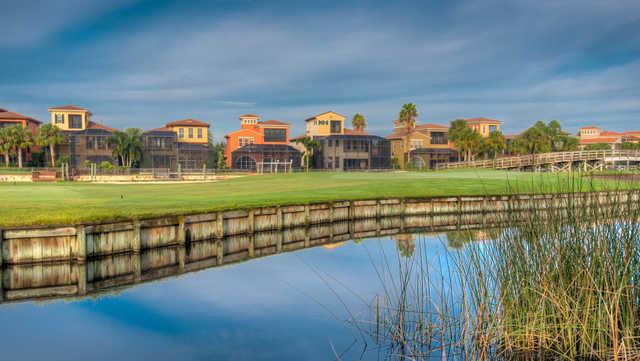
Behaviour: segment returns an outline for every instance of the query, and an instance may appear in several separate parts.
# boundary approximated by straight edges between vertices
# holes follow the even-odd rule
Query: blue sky
[[[612,130],[640,129],[640,0],[476,1],[250,1],[19,0],[0,0],[0,106],[47,121],[48,106],[71,104],[85,106],[94,112],[94,119],[116,127],[134,126],[150,129],[172,120],[191,117],[211,122],[216,140],[238,126],[238,115],[249,112],[293,123],[295,134],[302,132],[304,118],[331,109],[351,117],[357,111],[368,118],[370,132],[382,135],[389,133],[400,106],[407,101],[417,103],[421,122],[446,123],[455,118],[482,116],[502,119],[506,133],[521,131],[536,120],[558,119],[571,131],[582,125],[596,124]]]

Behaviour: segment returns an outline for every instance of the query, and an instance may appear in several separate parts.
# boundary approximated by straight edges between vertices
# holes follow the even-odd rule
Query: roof
[[[47,109],[52,110],[73,110],[84,111],[88,111],[88,109],[81,107],[73,105],[63,105],[65,106],[60,106],[50,107]]]
[[[398,139],[402,139],[407,134],[406,131],[404,132],[396,132],[386,136],[384,137],[389,140]]]
[[[579,128],[580,129],[601,129],[600,127],[594,126],[586,126]]]
[[[468,123],[502,123],[500,120],[487,118],[483,117],[477,117],[475,118],[469,118],[464,120]]]
[[[21,120],[23,119],[35,122],[36,123],[40,124],[41,122],[35,119],[22,114],[8,111],[5,109],[0,109],[0,120],[5,119],[5,120],[9,119],[12,120]]]
[[[261,135],[262,133],[256,130],[249,128],[242,128],[228,133],[224,136],[227,137],[228,137],[233,134],[240,133],[245,133],[249,132],[257,135]]]
[[[103,124],[92,121],[89,121],[86,129],[90,129],[103,130],[111,132],[116,132],[117,130],[118,129],[112,128]]]
[[[602,136],[620,136],[624,134],[624,133],[617,132],[613,131],[604,131],[599,134]]]
[[[449,127],[444,125],[432,123],[424,123],[426,124],[416,125],[415,129],[443,129],[448,130],[449,128]]]
[[[260,116],[253,114],[248,113],[246,114],[241,115],[238,117],[242,118],[246,118],[244,117],[251,118],[259,118]]]
[[[186,126],[205,127],[210,127],[209,123],[204,122],[199,120],[193,119],[189,118],[191,119],[187,119],[172,121],[166,124],[166,127],[179,126]]]
[[[261,122],[258,124],[273,125],[278,125],[285,126],[289,126],[289,123],[282,122],[277,120],[269,120]]]
[[[309,121],[314,119],[320,116],[325,114],[332,113],[336,114],[344,118],[346,118],[345,116],[334,111],[330,111],[332,110],[328,111],[327,111],[305,119],[305,121]]]
[[[584,144],[603,143],[616,143],[620,141],[620,138],[604,137],[597,137],[599,138],[580,139],[580,144]]]
[[[344,128],[343,131],[344,131],[344,135],[368,135],[368,133],[364,131],[359,131],[347,128]]]
[[[144,132],[143,134],[154,132],[169,132],[174,133],[174,132],[171,128],[165,127],[159,127],[161,128],[156,128],[145,131]]]

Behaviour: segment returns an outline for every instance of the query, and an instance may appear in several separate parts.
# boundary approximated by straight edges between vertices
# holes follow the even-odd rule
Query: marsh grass
[[[614,192],[605,197],[578,193],[568,189],[564,195],[547,199],[535,205],[513,198],[508,203],[506,212],[501,213],[502,229],[494,231],[487,241],[476,241],[471,231],[458,232],[453,239],[458,243],[465,234],[469,241],[460,249],[450,249],[437,257],[427,253],[422,243],[418,243],[412,257],[384,254],[382,263],[371,262],[384,291],[369,304],[369,318],[349,320],[359,325],[359,331],[368,348],[377,351],[380,359],[415,360],[437,359],[478,360],[498,359],[503,360],[640,360],[640,206],[637,192],[625,193]]]

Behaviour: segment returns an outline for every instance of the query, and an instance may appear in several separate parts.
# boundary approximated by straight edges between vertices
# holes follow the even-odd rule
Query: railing
[[[592,150],[588,151],[554,152],[511,157],[498,158],[490,160],[484,160],[464,162],[441,163],[437,165],[437,169],[474,168],[482,168],[505,169],[526,167],[549,164],[572,162],[598,160],[603,160],[610,157],[631,158],[636,158],[640,161],[640,151],[634,150]]]

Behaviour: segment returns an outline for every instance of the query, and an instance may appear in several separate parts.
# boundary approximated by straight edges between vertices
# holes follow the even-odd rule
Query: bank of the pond
[[[181,215],[226,210],[350,200],[363,200],[393,198],[416,198],[450,196],[497,195],[521,193],[551,193],[565,191],[588,191],[620,188],[622,184],[609,180],[586,180],[580,177],[561,174],[541,174],[479,170],[457,170],[425,173],[411,172],[360,173],[307,173],[253,176],[227,180],[215,183],[187,184],[108,184],[56,183],[0,184],[0,228],[30,226],[69,225],[175,215]]]

